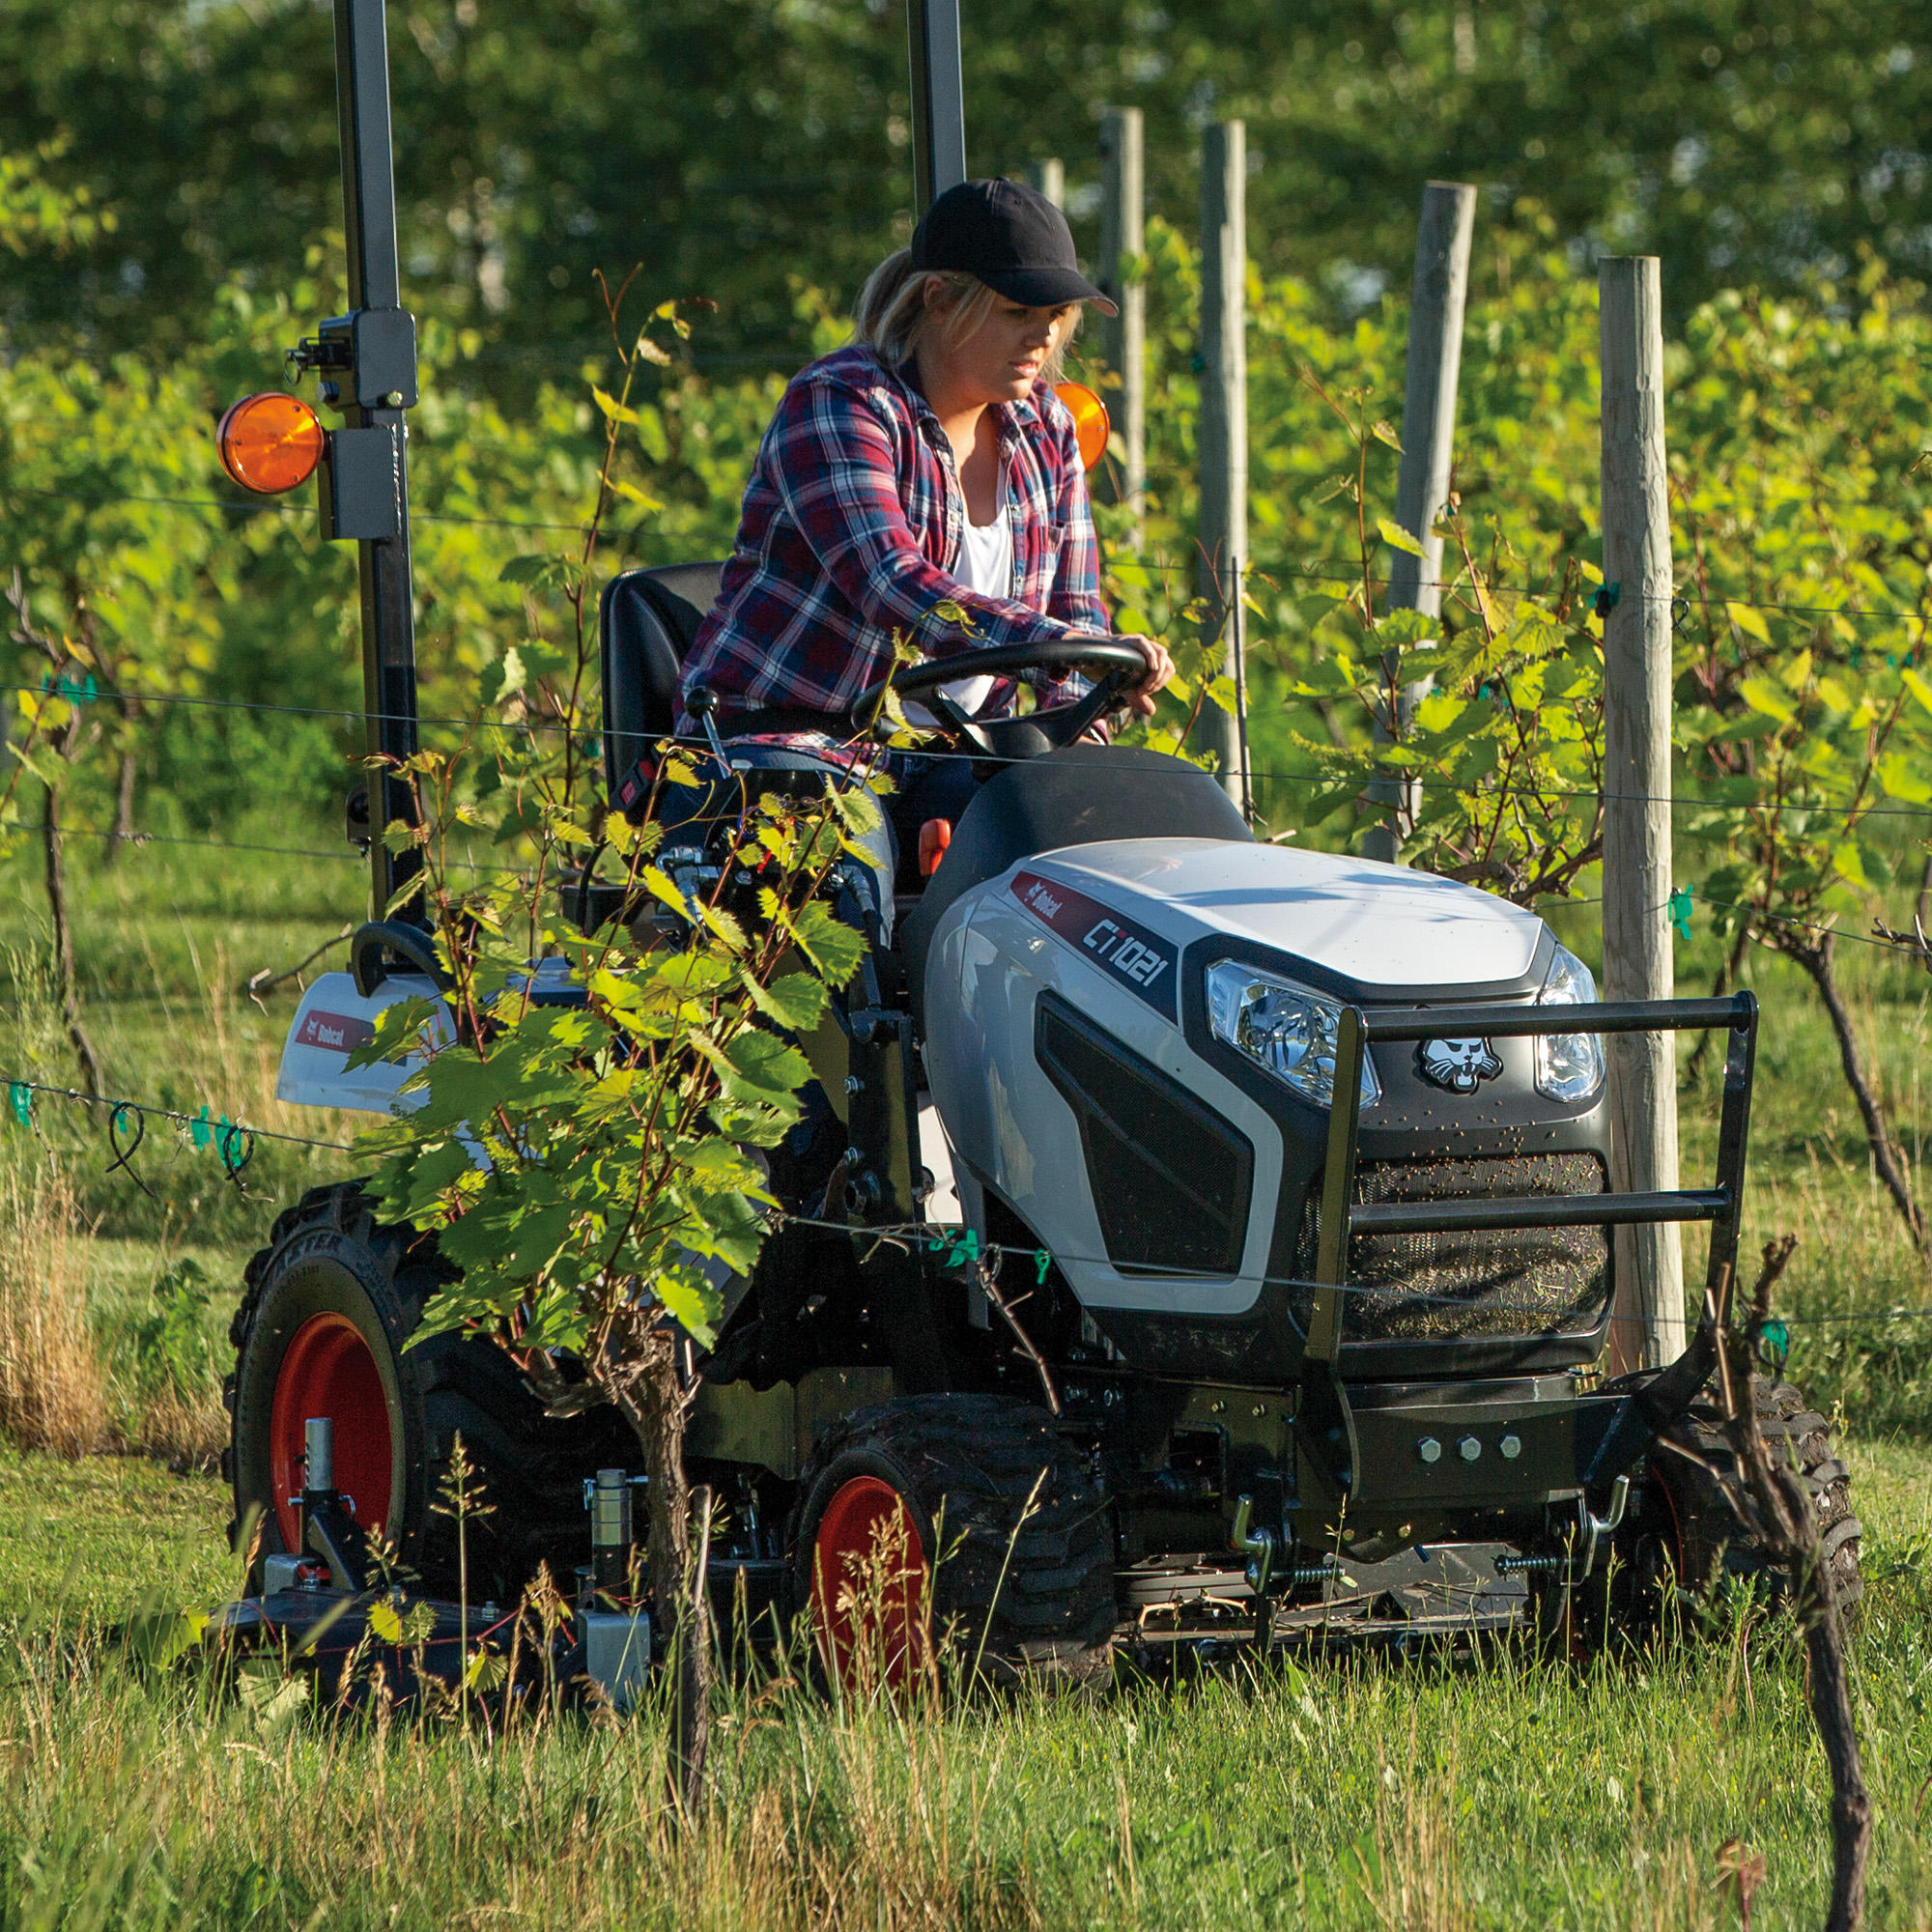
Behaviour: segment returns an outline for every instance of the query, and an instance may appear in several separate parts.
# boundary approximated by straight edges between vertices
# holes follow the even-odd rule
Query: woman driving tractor
[[[895,636],[957,675],[927,683],[929,707],[946,729],[1011,716],[1016,686],[1001,669],[1033,668],[1042,724],[1058,710],[1076,735],[1102,733],[1105,724],[1070,663],[1119,664],[1108,698],[1148,716],[1174,668],[1163,646],[1148,637],[1114,639],[1098,594],[1096,544],[1073,420],[1052,386],[1084,302],[1114,305],[1078,272],[1072,238],[1062,213],[1033,189],[1002,180],[966,182],[938,196],[903,248],[873,271],[860,298],[854,343],[807,366],[789,384],[763,440],[744,498],[740,528],[718,596],[683,667],[681,735],[696,730],[705,714],[731,746],[732,762],[755,768],[843,770],[856,751],[854,707],[895,670]],[[913,840],[927,818],[956,819],[974,789],[969,758],[895,752],[882,758],[897,788],[887,804],[895,840]],[[881,853],[886,923],[895,853]]]

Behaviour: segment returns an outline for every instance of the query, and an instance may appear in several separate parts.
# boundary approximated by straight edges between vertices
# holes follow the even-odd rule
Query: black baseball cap
[[[1010,300],[1032,307],[1051,307],[1074,301],[1091,302],[1110,316],[1118,315],[1118,306],[1079,272],[1071,232],[1062,212],[1037,190],[1018,183],[1002,179],[967,181],[938,195],[915,228],[909,248],[914,270],[966,271]]]

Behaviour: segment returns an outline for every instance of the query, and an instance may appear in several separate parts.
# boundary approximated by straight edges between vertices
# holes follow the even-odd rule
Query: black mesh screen
[[[1353,1236],[1350,1243],[1344,1334],[1350,1340],[1466,1338],[1561,1332],[1593,1324],[1608,1292],[1609,1236],[1605,1229],[1559,1228]],[[1364,1204],[1603,1192],[1608,1183],[1604,1163],[1595,1152],[1574,1152],[1415,1162],[1363,1162],[1358,1170],[1358,1194]],[[1320,1249],[1319,1179],[1303,1209],[1293,1272],[1304,1279],[1314,1273]],[[1306,1326],[1313,1291],[1298,1287],[1292,1301],[1297,1321]]]
[[[1229,1275],[1239,1269],[1251,1200],[1253,1151],[1245,1136],[1163,1073],[1049,994],[1039,1002],[1036,1045],[1039,1065],[1078,1119],[1088,1177],[1108,1257],[1120,1269]]]

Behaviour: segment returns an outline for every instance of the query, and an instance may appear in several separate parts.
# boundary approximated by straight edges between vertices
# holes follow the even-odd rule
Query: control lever
[[[722,775],[728,781],[731,775],[731,768],[716,724],[717,694],[705,686],[696,686],[687,695],[684,701],[687,712],[698,721]]]
[[[1246,1578],[1248,1586],[1257,1597],[1264,1597],[1271,1579],[1278,1551],[1278,1540],[1274,1530],[1264,1525],[1251,1527],[1254,1506],[1253,1496],[1244,1494],[1237,1498],[1236,1511],[1230,1537],[1230,1548],[1247,1554]]]

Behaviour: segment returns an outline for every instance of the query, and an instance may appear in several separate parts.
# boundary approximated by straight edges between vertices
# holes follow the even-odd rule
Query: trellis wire
[[[780,1209],[765,1216],[773,1232],[783,1226],[810,1228],[847,1236],[855,1239],[921,1245],[933,1253],[948,1249],[948,1264],[993,1259],[1024,1262],[1041,1286],[1050,1267],[1059,1263],[1112,1267],[1111,1259],[979,1239],[976,1232],[924,1221],[859,1226]],[[215,1138],[229,1133],[343,1153],[355,1152],[352,1145],[249,1126],[242,1122],[212,1120],[205,1104],[199,1116],[124,1097],[93,1094],[74,1089],[0,1074],[0,1084],[11,1096],[23,1091],[84,1106],[109,1108],[109,1132],[124,1114],[162,1119],[191,1131],[200,1127]],[[1932,1320],[1932,1308],[1898,1308],[1869,1313],[1781,1318],[1787,1326],[1822,1327]],[[1200,1280],[1197,1269],[1135,1263],[1136,1272],[1180,1280]],[[1416,1294],[1404,1299],[1429,1305],[1464,1306],[1462,1297]],[[1299,1277],[1260,1276],[1261,1285],[1290,1288],[1315,1286]],[[122,1166],[138,1185],[146,1186],[128,1163],[132,1148],[109,1166]],[[1342,1293],[1365,1295],[1382,1291],[1345,1283]],[[14,1101],[12,1115],[18,1125],[28,1125]],[[232,1166],[220,1155],[232,1178],[246,1161]],[[1611,1315],[1610,1323],[1641,1320]]]
[[[348,720],[391,716],[352,707],[292,706],[255,700],[219,699],[185,694],[98,689],[89,695],[68,694],[44,684],[0,684],[0,692],[69,697],[81,703],[108,700]],[[1674,793],[1662,800],[1674,808],[1744,814],[1856,810],[1860,817],[1932,819],[1932,805],[1875,804],[1862,806],[1844,798],[1783,802],[1720,800]],[[417,724],[531,734],[546,731],[581,730],[588,741],[602,734],[593,726],[548,720],[493,720],[473,718],[417,717]],[[1504,785],[1485,795],[1543,800],[1612,798],[1652,802],[1651,795],[1569,786]],[[1329,790],[1350,781],[1353,774],[1329,775],[1258,770],[1252,776],[1284,784]],[[1026,762],[1017,756],[920,749],[919,755],[932,759],[995,764]],[[670,733],[653,742],[706,753],[710,742],[700,736]],[[1422,790],[1463,791],[1469,788],[1458,781],[1418,776],[1410,781]]]

